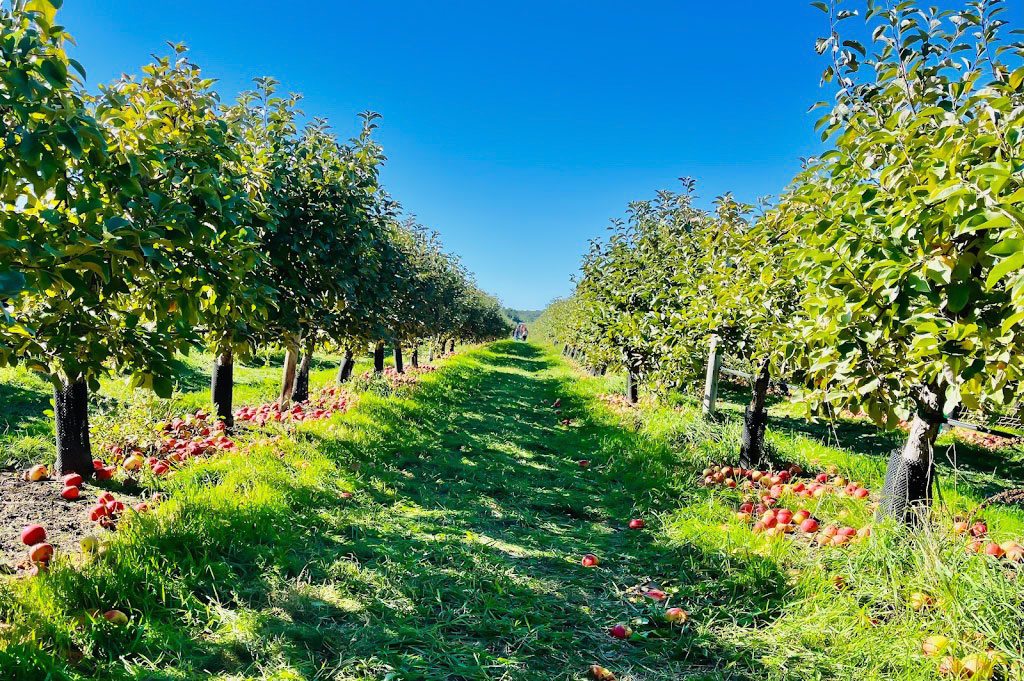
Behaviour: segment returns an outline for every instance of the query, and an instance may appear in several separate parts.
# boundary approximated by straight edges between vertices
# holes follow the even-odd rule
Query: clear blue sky
[[[153,52],[166,53],[165,41],[186,42],[206,75],[219,79],[222,98],[230,100],[256,76],[271,75],[305,98],[302,107],[308,115],[326,116],[344,138],[357,132],[357,111],[374,110],[383,114],[379,136],[389,158],[382,178],[393,195],[422,221],[440,232],[447,247],[462,256],[483,287],[514,308],[542,308],[552,297],[565,294],[589,239],[604,234],[609,217],[622,215],[629,200],[652,196],[657,188],[677,187],[677,176],[695,176],[704,200],[729,190],[745,201],[780,191],[798,168],[799,158],[820,150],[808,105],[832,95],[817,88],[823,62],[813,51],[814,38],[827,32],[826,16],[803,0],[616,2],[270,2],[263,0],[178,0],[174,2],[67,0],[58,17],[78,41],[72,53],[87,67],[90,90],[124,72],[137,73]],[[1021,6],[1014,6],[1008,17],[1020,28]]]

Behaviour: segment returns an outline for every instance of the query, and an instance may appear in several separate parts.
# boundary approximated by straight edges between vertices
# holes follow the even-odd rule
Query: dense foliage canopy
[[[732,355],[759,365],[759,375],[783,374],[802,388],[800,396],[812,414],[848,408],[892,427],[900,418],[914,420],[903,458],[931,470],[933,443],[940,424],[959,408],[982,409],[1017,404],[1024,393],[1024,47],[1001,38],[1003,0],[969,1],[961,11],[920,10],[911,2],[882,4],[869,0],[863,8],[871,37],[871,49],[841,33],[856,11],[835,0],[812,3],[828,15],[830,32],[816,47],[831,58],[822,80],[837,85],[834,105],[819,123],[830,149],[810,161],[774,205],[763,205],[758,213],[728,196],[718,198],[712,211],[695,208],[689,180],[683,193],[660,192],[656,200],[631,204],[627,223],[615,222],[610,239],[593,243],[573,295],[550,306],[539,323],[550,339],[578,350],[589,364],[613,361],[657,388],[697,384],[702,375],[710,334],[717,334]]]
[[[339,142],[323,119],[302,124],[297,95],[278,96],[276,82],[266,77],[226,108],[180,44],[145,68],[140,77],[125,77],[92,96],[83,90],[84,69],[64,52],[68,36],[55,22],[58,0],[31,0],[0,9],[0,183],[4,211],[0,231],[0,365],[22,363],[50,377],[59,397],[72,386],[83,386],[73,397],[80,402],[103,373],[124,373],[163,396],[171,394],[173,353],[199,347],[213,348],[223,366],[267,343],[289,348],[292,366],[299,344],[309,352],[319,344],[351,345],[383,340],[405,342],[434,337],[484,339],[504,336],[511,326],[497,302],[480,291],[457,260],[445,252],[437,237],[402,216],[401,208],[382,188],[377,177],[385,156],[372,136],[377,114],[364,114],[361,133],[347,144]],[[78,467],[83,467],[89,444],[77,442]],[[65,411],[58,403],[58,427]]]

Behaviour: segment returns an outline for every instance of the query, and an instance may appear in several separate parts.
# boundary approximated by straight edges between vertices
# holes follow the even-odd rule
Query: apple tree
[[[111,152],[132,166],[143,193],[124,204],[124,215],[136,225],[167,236],[154,255],[174,268],[175,275],[166,280],[145,282],[156,288],[144,292],[145,297],[162,298],[186,321],[181,334],[182,344],[213,346],[217,359],[213,377],[213,398],[219,417],[232,424],[232,353],[248,354],[273,311],[276,292],[264,275],[264,259],[254,226],[260,222],[258,206],[250,199],[249,186],[238,152],[242,146],[233,129],[220,114],[218,97],[196,66],[184,57],[185,47],[174,45],[174,57],[164,57],[144,68],[141,79],[126,77],[104,90],[96,103],[97,116],[111,134]],[[189,237],[186,248],[176,244],[176,240]]]
[[[1021,136],[1024,129],[1024,45],[1000,40],[1002,1],[984,0],[957,11],[919,10],[907,1],[892,7],[868,1],[866,17],[872,30],[872,50],[840,36],[839,25],[854,13],[817,2],[832,18],[832,31],[818,46],[834,58],[824,77],[838,84],[835,105],[819,122],[831,148],[799,175],[779,206],[791,242],[786,268],[801,273],[805,286],[803,308],[791,350],[812,391],[806,396],[811,408],[848,407],[892,427],[901,418],[911,418],[907,444],[890,460],[883,511],[908,521],[929,504],[934,470],[934,443],[941,424],[960,406],[975,409],[1004,405],[1019,398],[1024,376],[1024,184]]]

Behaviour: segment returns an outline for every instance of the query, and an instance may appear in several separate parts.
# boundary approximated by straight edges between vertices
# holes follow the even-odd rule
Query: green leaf
[[[970,285],[964,282],[957,282],[947,288],[947,308],[951,313],[956,313],[964,308],[968,301],[970,296]]]
[[[168,400],[173,394],[173,383],[168,377],[162,376],[153,376],[152,385],[153,390],[157,396]]]
[[[19,294],[25,289],[27,281],[23,273],[9,270],[0,271],[0,298],[10,298]]]
[[[986,279],[986,285],[989,290],[993,289],[996,283],[1008,274],[1024,267],[1024,250],[1005,258],[995,265],[989,273]]]

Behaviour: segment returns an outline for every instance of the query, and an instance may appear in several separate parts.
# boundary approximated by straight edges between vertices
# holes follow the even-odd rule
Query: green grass
[[[157,513],[119,531],[102,559],[60,561],[44,578],[0,581],[0,679],[509,679],[522,680],[583,679],[590,663],[603,664],[623,679],[932,679],[936,663],[917,653],[922,637],[935,631],[957,639],[958,655],[993,645],[1020,666],[1024,602],[1020,571],[1006,573],[981,557],[970,557],[941,530],[911,536],[897,528],[878,528],[871,542],[846,549],[816,550],[787,540],[767,541],[731,518],[738,496],[696,486],[697,472],[708,462],[733,460],[740,432],[735,413],[743,394],[727,394],[719,422],[703,421],[688,400],[617,415],[598,398],[619,387],[617,377],[584,377],[546,349],[505,340],[455,356],[413,391],[387,398],[363,394],[357,408],[328,422],[308,423],[276,440],[257,435],[242,439],[241,453],[190,466],[164,485],[172,497]],[[880,451],[855,452],[857,441],[827,444],[827,434],[782,420],[783,405],[776,405],[771,442],[778,457],[837,464],[875,487]],[[647,583],[656,583],[692,616],[685,628],[663,624],[663,607],[639,595]],[[87,609],[116,607],[131,615],[128,627],[99,624],[78,628],[72,618]],[[816,512],[859,525],[868,519],[862,502],[828,500]],[[1020,535],[1020,515],[1006,508],[986,515],[997,533]],[[940,597],[940,606],[923,614],[908,610],[904,599],[914,589]],[[251,395],[272,394],[277,369],[252,369]],[[626,643],[606,633],[615,622],[631,622],[637,635]],[[24,442],[37,419],[30,407],[18,412]],[[967,500],[983,483],[967,475],[956,482]],[[587,551],[599,555],[602,566],[586,570],[578,562]],[[627,520],[642,514],[648,525],[643,532],[625,530]],[[1012,470],[990,476],[1001,485],[1015,481]],[[850,587],[837,591],[830,580],[839,573]],[[564,412],[559,418],[548,405],[560,396]],[[181,404],[203,399],[198,393],[180,396]],[[326,367],[314,381],[330,378]]]

